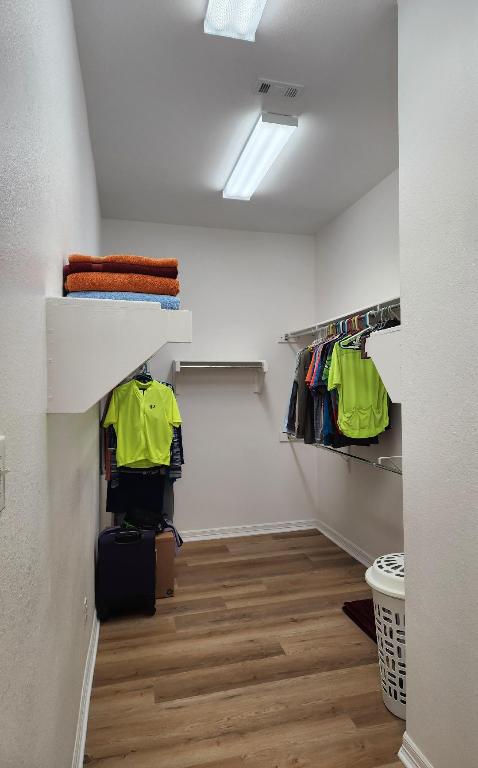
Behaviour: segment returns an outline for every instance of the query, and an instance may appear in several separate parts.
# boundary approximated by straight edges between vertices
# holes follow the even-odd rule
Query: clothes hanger
[[[380,330],[384,328],[388,319],[386,316],[388,313],[388,307],[382,307],[380,310],[380,320],[375,329],[373,330]]]
[[[374,329],[369,324],[369,312],[364,316],[366,327],[362,329],[359,328],[359,316],[355,316],[351,319],[354,323],[358,331],[351,334],[339,342],[343,348],[347,348],[360,349],[365,334],[369,335]]]
[[[149,363],[147,360],[141,367],[140,371],[134,377],[138,382],[143,383],[147,383],[153,380],[153,378],[149,370]]]

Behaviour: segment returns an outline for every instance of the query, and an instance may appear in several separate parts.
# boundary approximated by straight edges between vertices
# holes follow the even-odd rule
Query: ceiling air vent
[[[266,94],[270,91],[271,87],[271,82],[261,81],[258,85],[257,92],[262,94]]]
[[[263,95],[278,96],[289,99],[295,99],[302,93],[304,86],[296,84],[288,83],[261,78],[255,84],[254,92]]]

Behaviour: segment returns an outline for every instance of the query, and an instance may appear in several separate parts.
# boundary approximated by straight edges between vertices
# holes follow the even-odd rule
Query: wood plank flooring
[[[344,600],[366,598],[370,593],[364,582],[364,568],[315,530],[185,544],[177,561],[175,598],[158,601],[156,617],[131,617],[102,624],[90,710],[85,763],[103,768],[399,768],[397,754],[405,725],[386,710],[381,699],[375,645],[340,611]]]

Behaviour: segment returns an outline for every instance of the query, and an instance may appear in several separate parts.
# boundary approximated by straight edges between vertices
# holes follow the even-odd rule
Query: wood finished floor
[[[344,600],[368,597],[363,567],[315,530],[185,544],[177,562],[176,597],[158,601],[156,617],[135,617],[102,624],[90,709],[85,763],[105,768],[399,768],[397,754],[405,725],[384,709],[379,686],[376,646],[340,611]]]

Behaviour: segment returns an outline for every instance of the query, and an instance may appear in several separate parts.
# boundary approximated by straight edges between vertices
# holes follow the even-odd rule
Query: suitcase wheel
[[[102,622],[107,621],[110,617],[110,612],[107,610],[101,610],[97,609],[97,617],[100,622]]]

